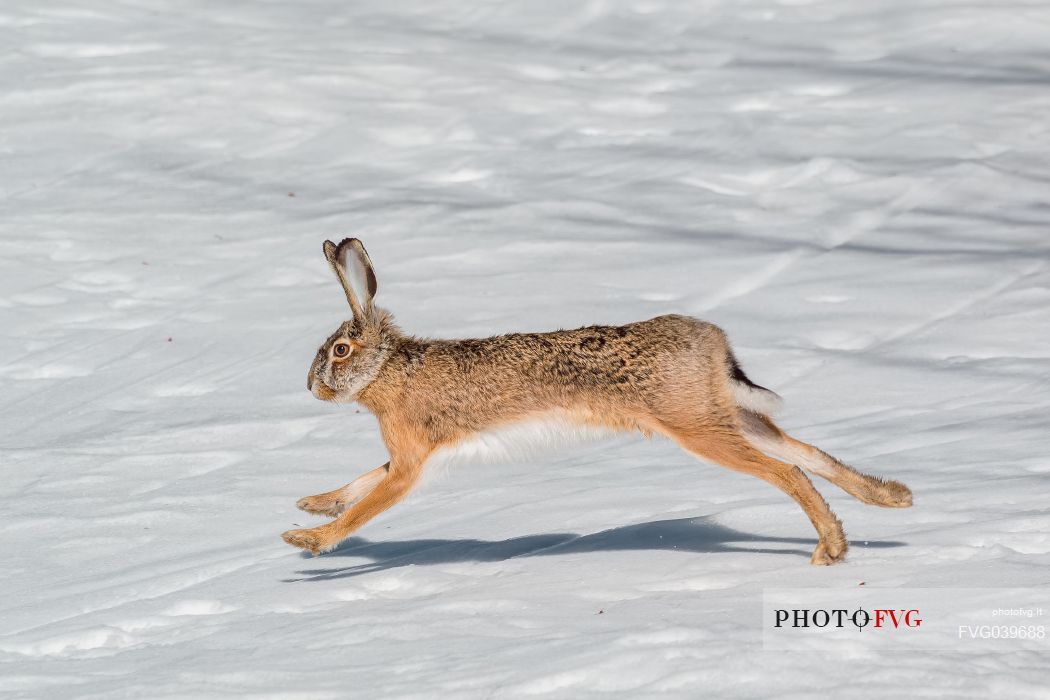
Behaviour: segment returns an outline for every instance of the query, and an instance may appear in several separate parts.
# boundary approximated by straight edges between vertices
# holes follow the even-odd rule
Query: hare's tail
[[[774,415],[779,411],[782,405],[782,398],[774,392],[751,381],[746,375],[732,352],[727,351],[727,362],[730,373],[730,384],[735,402],[742,408],[763,415]]]

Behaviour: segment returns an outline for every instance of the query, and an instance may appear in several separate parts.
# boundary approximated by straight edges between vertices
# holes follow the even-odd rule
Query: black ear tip
[[[338,245],[335,250],[335,256],[341,260],[345,259],[347,252],[352,250],[357,252],[359,256],[363,255],[366,260],[368,259],[368,254],[361,240],[357,238],[349,237],[351,238],[344,238]]]
[[[352,248],[355,242],[360,243],[356,238],[344,238],[336,245],[333,244],[331,255],[332,259],[340,260],[344,260],[346,255],[346,251]]]
[[[337,250],[337,246],[333,242],[329,240],[325,240],[323,244],[322,249],[326,257],[331,257],[333,253]]]

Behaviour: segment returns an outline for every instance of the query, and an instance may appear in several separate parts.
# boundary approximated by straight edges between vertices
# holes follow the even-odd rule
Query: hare
[[[338,245],[326,240],[322,250],[344,290],[353,315],[322,344],[308,372],[307,387],[319,400],[360,403],[376,416],[391,460],[341,488],[299,500],[301,510],[336,518],[325,525],[283,533],[285,542],[317,554],[331,550],[364,524],[405,497],[432,457],[461,447],[496,430],[540,419],[552,425],[593,427],[665,435],[695,456],[762,479],[785,491],[802,507],[819,535],[810,563],[826,566],[844,559],[848,545],[842,526],[802,469],[823,477],[865,503],[887,507],[909,507],[912,494],[903,483],[862,474],[819,449],[787,435],[769,418],[780,402],[777,394],[752,382],[741,369],[722,330],[712,324],[681,315],[668,315],[622,326],[598,326],[544,333],[512,334],[481,339],[431,340],[404,335],[388,313],[373,304],[378,282],[362,242],[350,237]]]

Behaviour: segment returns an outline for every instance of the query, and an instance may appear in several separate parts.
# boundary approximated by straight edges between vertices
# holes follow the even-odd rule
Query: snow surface
[[[1043,587],[1050,577],[1048,512],[1050,327],[1050,7],[1044,1],[964,3],[957,0],[528,2],[9,0],[0,5],[0,163],[0,445],[3,462],[0,591],[0,691],[7,697],[749,697],[1050,697],[1050,662],[1040,653],[818,656],[762,651],[759,618],[764,587]],[[784,427],[865,470],[903,480],[916,492],[913,510],[872,509],[819,482],[854,543],[846,563],[826,569],[808,566],[815,534],[795,503],[766,484],[690,458],[666,441],[619,440],[501,466],[463,467],[433,481],[329,556],[308,559],[279,540],[283,530],[322,522],[295,509],[296,498],[336,487],[386,461],[374,420],[353,407],[318,403],[305,390],[306,371],[317,346],[346,315],[345,301],[320,252],[323,237],[362,236],[378,269],[379,299],[412,332],[450,337],[633,321],[672,311],[700,316],[725,327],[751,377],[786,396]]]

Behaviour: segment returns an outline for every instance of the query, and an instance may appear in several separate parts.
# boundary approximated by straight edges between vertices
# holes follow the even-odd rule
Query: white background
[[[5,0],[0,13],[0,691],[12,697],[549,697],[864,696],[1047,697],[1050,668],[1041,654],[845,656],[762,652],[760,622],[763,587],[1045,587],[1048,577],[1050,242],[1050,13],[1045,2],[946,1],[454,2]],[[751,378],[785,395],[784,427],[864,470],[903,480],[916,492],[913,510],[873,509],[820,482],[854,543],[846,563],[828,569],[808,566],[815,534],[795,503],[766,484],[690,458],[668,442],[625,439],[507,465],[466,467],[432,481],[330,556],[307,559],[278,539],[282,530],[323,522],[294,509],[296,498],[335,487],[386,461],[373,418],[352,408],[316,402],[304,387],[314,349],[348,313],[321,254],[322,239],[361,236],[378,268],[380,301],[413,333],[451,337],[633,321],[672,311],[700,316],[724,326]]]

